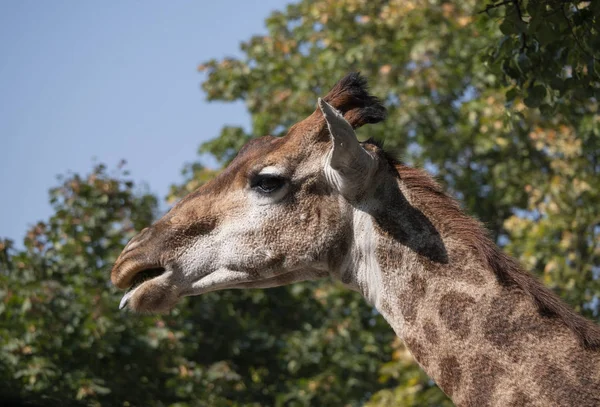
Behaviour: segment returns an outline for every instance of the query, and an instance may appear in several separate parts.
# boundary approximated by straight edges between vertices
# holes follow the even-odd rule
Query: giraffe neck
[[[576,334],[559,319],[542,316],[536,303],[521,288],[503,285],[477,248],[457,234],[438,214],[432,213],[427,203],[416,201],[407,187],[400,182],[400,188],[383,184],[378,188],[372,202],[353,208],[354,236],[350,262],[342,268],[341,281],[357,289],[381,312],[427,374],[459,405],[570,405],[591,406],[600,405],[600,351],[584,349]]]

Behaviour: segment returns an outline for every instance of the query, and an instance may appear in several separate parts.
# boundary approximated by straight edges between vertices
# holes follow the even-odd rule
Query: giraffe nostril
[[[150,234],[149,232],[150,228],[146,227],[133,237],[130,240],[123,249],[122,254],[126,253],[134,249],[138,246],[148,238]]]

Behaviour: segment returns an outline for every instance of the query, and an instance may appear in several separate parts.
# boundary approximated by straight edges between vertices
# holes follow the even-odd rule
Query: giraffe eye
[[[255,178],[251,184],[252,188],[264,194],[268,194],[274,192],[278,190],[284,186],[286,182],[285,178],[281,177],[281,176],[265,174],[266,175],[259,175]]]

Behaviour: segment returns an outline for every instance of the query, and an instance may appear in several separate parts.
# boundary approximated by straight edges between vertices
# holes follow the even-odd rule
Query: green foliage
[[[359,130],[359,137],[374,136],[401,153],[404,160],[434,172],[467,209],[486,223],[495,239],[578,310],[593,318],[600,319],[600,121],[598,113],[598,2],[532,1],[500,1],[495,3],[400,0],[303,0],[267,18],[268,35],[253,37],[242,44],[243,58],[208,61],[199,67],[207,76],[202,86],[209,100],[244,100],[253,119],[250,131],[226,126],[218,138],[202,145],[199,152],[210,152],[225,165],[249,138],[266,134],[282,135],[294,123],[314,111],[316,99],[349,70],[361,70],[390,111],[386,122]],[[154,219],[158,200],[135,187],[121,170],[111,175],[100,165],[88,176],[69,175],[50,193],[55,215],[30,229],[22,251],[8,241],[0,241],[0,391],[37,399],[80,401],[88,405],[173,406],[342,406],[445,406],[451,403],[414,363],[384,320],[357,295],[327,281],[273,289],[213,293],[183,301],[169,316],[137,316],[117,311],[119,295],[108,283],[109,268],[128,238]],[[205,183],[216,173],[195,162],[184,169],[182,180],[169,191],[172,201]]]
[[[85,178],[73,174],[62,181],[62,185],[50,191],[50,198],[55,214],[46,222],[40,222],[29,231],[25,240],[25,250],[16,251],[10,242],[4,241],[0,245],[3,249],[2,264],[0,271],[0,369],[6,389],[18,389],[25,394],[33,394],[56,400],[83,400],[92,396],[102,398],[112,393],[112,400],[126,400],[129,392],[140,396],[151,387],[151,383],[134,386],[134,377],[153,377],[152,368],[143,364],[129,364],[128,357],[134,349],[141,357],[147,357],[154,352],[138,334],[142,322],[114,312],[117,302],[114,291],[107,282],[108,270],[125,243],[135,230],[150,222],[153,217],[157,201],[153,196],[133,193],[133,185],[130,181],[110,176],[100,164]],[[123,377],[116,384],[114,377]]]
[[[501,70],[508,83],[513,85],[509,92],[514,91],[524,97],[524,103],[531,108],[540,108],[544,114],[550,115],[572,99],[582,102],[589,98],[600,96],[600,52],[600,22],[598,18],[600,11],[598,2],[590,1],[537,0],[516,0],[498,2],[489,5],[483,10],[491,18],[503,20],[498,28],[504,35],[487,56],[486,63],[494,71]]]

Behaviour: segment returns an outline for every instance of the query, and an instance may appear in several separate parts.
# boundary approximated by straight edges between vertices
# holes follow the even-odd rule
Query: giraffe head
[[[322,99],[318,99],[318,107],[312,115],[291,127],[285,137],[263,136],[246,144],[227,168],[214,179],[178,202],[165,216],[133,238],[124,249],[112,269],[111,281],[119,288],[128,290],[120,304],[135,311],[148,312],[163,312],[171,309],[180,298],[228,288],[265,288],[325,277],[337,269],[348,253],[352,229],[352,217],[347,214],[373,188],[375,175],[386,163],[379,159],[375,146],[359,144],[353,129],[367,123],[379,122],[385,118],[385,109],[376,98],[368,94],[365,80],[354,72],[346,76]]]

